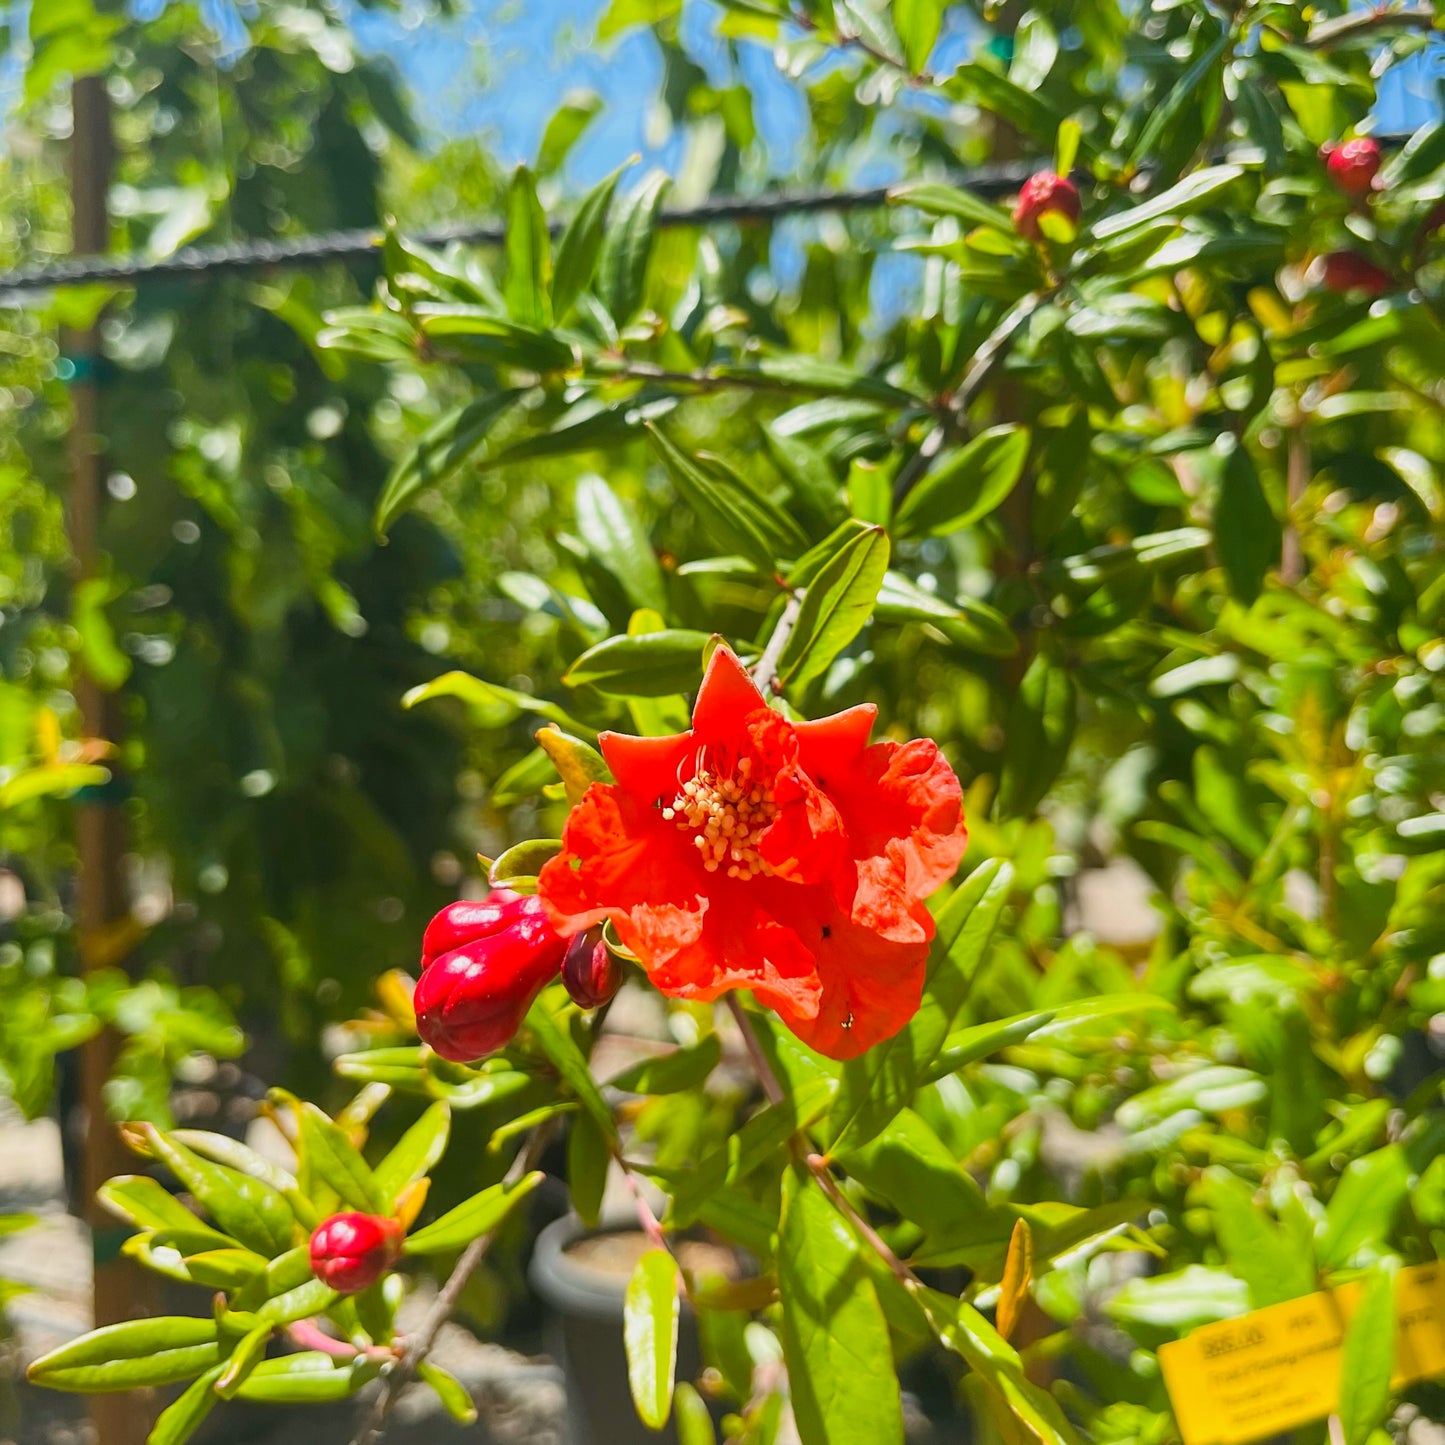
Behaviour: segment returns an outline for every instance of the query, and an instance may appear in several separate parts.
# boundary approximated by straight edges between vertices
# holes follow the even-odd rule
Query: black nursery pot
[[[565,1374],[571,1445],[676,1445],[677,1437],[672,1420],[662,1432],[651,1431],[639,1421],[630,1396],[623,1331],[623,1308],[630,1273],[601,1268],[567,1252],[588,1239],[611,1235],[629,1236],[637,1234],[636,1220],[605,1221],[601,1229],[590,1232],[574,1214],[549,1224],[538,1236],[529,1271],[531,1283],[548,1308],[544,1334],[548,1350]],[[679,1322],[677,1379],[695,1380],[702,1363],[695,1318],[684,1301]]]

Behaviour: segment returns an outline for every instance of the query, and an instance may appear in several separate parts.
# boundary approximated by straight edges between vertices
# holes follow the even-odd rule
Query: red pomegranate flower
[[[1078,189],[1071,180],[1046,170],[1034,174],[1023,185],[1012,214],[1016,230],[1023,237],[1038,242],[1045,236],[1041,222],[1045,216],[1056,215],[1062,218],[1071,226],[1077,226],[1081,212],[1081,199]]]
[[[1338,145],[1327,145],[1321,148],[1321,155],[1331,180],[1342,193],[1357,200],[1369,195],[1374,187],[1382,161],[1382,153],[1378,142],[1369,136],[1345,141]]]
[[[933,923],[923,901],[955,872],[967,841],[959,782],[932,740],[867,742],[876,708],[862,705],[823,720],[792,723],[770,708],[732,651],[720,646],[711,658],[687,733],[650,739],[604,732],[600,743],[616,784],[593,784],[568,818],[561,853],[541,871],[538,890],[560,933],[577,934],[608,917],[661,992],[708,1001],[731,989],[748,989],[812,1047],[835,1058],[853,1057],[900,1029],[918,1008]]]
[[[363,1290],[380,1278],[393,1264],[401,1252],[404,1231],[400,1223],[391,1219],[360,1212],[345,1212],[330,1216],[319,1224],[311,1235],[309,1245],[311,1269],[316,1277],[341,1294],[352,1294]]]

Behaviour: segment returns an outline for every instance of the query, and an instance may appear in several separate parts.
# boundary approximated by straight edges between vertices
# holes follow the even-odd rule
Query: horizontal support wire
[[[131,256],[81,256],[0,273],[0,305],[24,305],[23,296],[60,287],[91,284],[143,285],[181,279],[246,274],[276,269],[301,270],[336,262],[353,262],[376,258],[385,240],[384,230],[369,228],[283,238],[192,246],[160,259]],[[890,187],[810,191],[782,191],[751,197],[716,197],[688,207],[662,208],[657,225],[672,228],[726,223],[760,223],[791,215],[876,209],[888,203]],[[945,178],[982,196],[997,198],[1017,190],[1038,163],[982,167]],[[505,237],[505,224],[493,220],[457,223],[414,234],[409,238],[434,249],[455,242],[477,245],[500,245]],[[559,233],[566,222],[552,219],[548,229]]]

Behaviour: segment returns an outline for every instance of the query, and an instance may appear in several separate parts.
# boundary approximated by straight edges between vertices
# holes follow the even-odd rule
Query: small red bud
[[[360,1212],[333,1214],[316,1227],[310,1238],[310,1261],[313,1275],[340,1294],[354,1294],[367,1288],[384,1274],[400,1254],[404,1237],[403,1227],[395,1220]]]
[[[1389,273],[1372,261],[1354,251],[1336,251],[1318,258],[1311,268],[1311,276],[1328,290],[1339,293],[1361,291],[1373,297],[1381,296],[1391,289],[1393,282]]]
[[[1322,147],[1321,152],[1329,177],[1339,191],[1354,199],[1362,199],[1372,191],[1382,160],[1380,146],[1373,138],[1365,137],[1346,141],[1336,146]]]
[[[460,946],[499,931],[513,915],[520,895],[504,889],[494,889],[482,900],[459,900],[442,909],[432,920],[425,933],[422,946],[422,968],[428,966],[435,958]]]
[[[414,991],[413,1001],[420,1037],[445,1059],[468,1063],[500,1049],[512,1040],[535,996],[558,973],[568,943],[553,930],[540,899],[527,895],[505,905],[505,916],[499,926],[431,959]]]
[[[1074,225],[1078,222],[1081,212],[1081,203],[1079,191],[1072,181],[1051,171],[1041,171],[1030,177],[1022,188],[1012,214],[1016,229],[1021,236],[1033,241],[1040,241],[1044,236],[1039,223],[1043,216],[1051,213],[1061,215]]]
[[[595,1009],[610,1001],[623,982],[623,968],[600,937],[600,930],[590,929],[571,938],[562,967],[562,980],[571,999],[583,1009]]]

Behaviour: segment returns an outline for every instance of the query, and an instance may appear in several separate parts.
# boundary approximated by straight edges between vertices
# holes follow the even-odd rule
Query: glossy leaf
[[[368,1165],[343,1131],[314,1105],[306,1104],[298,1112],[302,1164],[312,1176],[326,1185],[350,1208],[371,1214],[386,1214],[389,1202]]]
[[[581,201],[563,232],[558,248],[552,286],[552,307],[556,321],[564,321],[579,295],[590,286],[602,247],[609,211],[623,168],[619,168],[593,187]]]
[[[443,1101],[429,1106],[376,1167],[373,1178],[386,1206],[385,1212],[390,1212],[407,1188],[417,1180],[427,1175],[444,1154],[450,1134],[450,1110]]]
[[[578,480],[575,496],[577,525],[589,549],[616,580],[635,607],[645,607],[663,611],[667,606],[662,574],[650,541],[634,512],[601,477],[588,473]]]
[[[1390,1384],[1394,1366],[1396,1326],[1393,1270],[1377,1266],[1367,1277],[1344,1334],[1339,1391],[1339,1418],[1345,1445],[1365,1445],[1372,1432],[1384,1423],[1390,1407]]]
[[[660,697],[696,689],[702,674],[703,651],[711,639],[711,634],[683,629],[669,629],[632,636],[614,636],[587,650],[570,665],[562,680],[570,686],[591,686],[607,693],[624,696]]]
[[[1257,599],[1267,573],[1280,562],[1281,527],[1265,496],[1258,472],[1246,448],[1236,443],[1227,457],[1215,513],[1215,543],[1233,594],[1247,604]]]
[[[90,1393],[163,1385],[191,1378],[217,1364],[222,1356],[215,1321],[181,1316],[160,1316],[104,1326],[59,1347],[33,1362],[26,1371],[29,1381],[54,1389]]]
[[[510,1213],[546,1176],[535,1170],[512,1184],[500,1183],[483,1190],[445,1214],[431,1224],[409,1235],[405,1241],[404,1252],[409,1255],[449,1252],[463,1248],[475,1239],[498,1229]]]
[[[1010,493],[1021,476],[1029,453],[1030,433],[1023,427],[1005,424],[983,432],[958,451],[940,460],[910,492],[896,513],[893,529],[901,536],[942,536],[968,526],[991,513]]]
[[[655,1248],[642,1255],[629,1281],[624,1302],[623,1327],[630,1390],[640,1420],[651,1429],[661,1430],[670,1417],[677,1357],[678,1324],[680,1312],[678,1265],[668,1249]]]
[[[887,1324],[849,1228],[804,1167],[795,1163],[784,1176],[778,1251],[778,1276],[781,1301],[781,1334],[797,1428],[802,1445],[902,1445],[904,1434],[898,1383],[889,1365],[892,1353]]]
[[[589,1114],[579,1112],[571,1121],[567,1144],[567,1183],[573,1208],[586,1227],[595,1228],[599,1221],[612,1157],[608,1141]]]
[[[417,1367],[417,1373],[420,1379],[432,1388],[450,1417],[462,1426],[471,1426],[477,1422],[478,1411],[470,1393],[460,1380],[432,1360],[422,1360]]]
[[[652,171],[624,201],[607,224],[597,267],[596,288],[598,296],[619,326],[629,321],[642,304],[657,215],[669,184],[668,176],[659,171]]]
[[[642,1060],[628,1067],[608,1081],[608,1086],[625,1092],[653,1095],[670,1094],[699,1087],[713,1071],[722,1056],[717,1034],[708,1034],[694,1045]]]
[[[526,166],[518,166],[508,191],[506,239],[505,245],[507,265],[504,291],[508,312],[515,321],[543,329],[551,322],[551,260],[547,218],[537,198],[534,179]]]
[[[868,621],[887,570],[889,551],[887,535],[881,528],[871,528],[855,535],[810,579],[795,624],[779,659],[777,675],[781,685],[801,690],[824,673],[840,652],[851,643]]]

